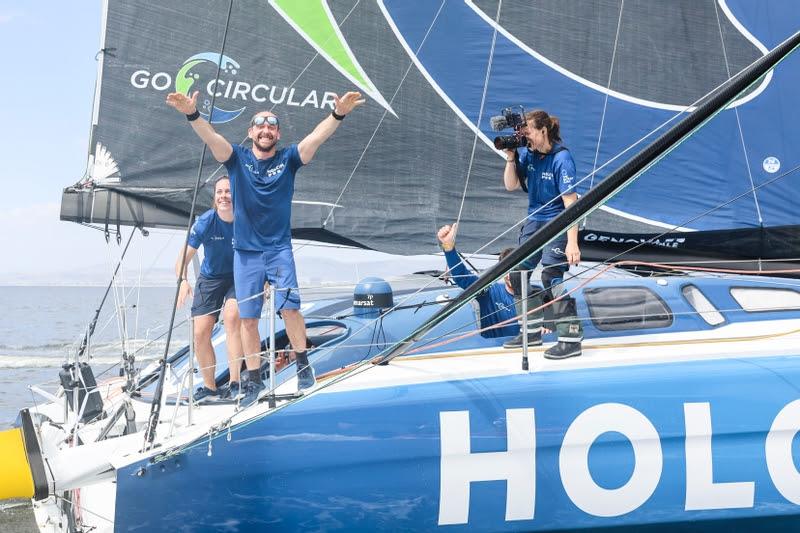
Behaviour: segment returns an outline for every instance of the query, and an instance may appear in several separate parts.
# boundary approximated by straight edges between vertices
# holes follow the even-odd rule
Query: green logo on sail
[[[175,91],[190,95],[194,83],[200,79],[200,75],[195,68],[205,63],[210,63],[215,70],[219,64],[220,74],[236,75],[240,66],[236,61],[227,56],[210,52],[204,52],[188,58],[175,76]],[[215,104],[212,111],[212,103],[210,97],[205,97],[202,101],[198,101],[198,109],[203,117],[211,123],[222,123],[231,121],[238,117],[247,107],[242,107],[238,109],[228,110],[219,107]]]

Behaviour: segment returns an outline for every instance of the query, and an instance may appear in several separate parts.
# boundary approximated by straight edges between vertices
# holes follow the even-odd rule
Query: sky
[[[61,193],[64,188],[77,182],[86,170],[88,138],[97,65],[95,58],[101,47],[101,0],[62,1],[48,0],[31,4],[14,0],[0,0],[0,49],[4,50],[10,64],[0,75],[0,110],[4,133],[0,148],[0,178],[7,192],[13,192],[4,210],[0,210],[0,245],[4,258],[0,263],[0,285],[19,284],[106,284],[121,249],[114,241],[108,247],[102,232],[59,220]],[[306,247],[296,253],[299,278],[308,280],[331,279],[331,271],[336,271],[340,280],[354,281],[368,275],[390,275],[444,267],[441,257],[400,258],[374,252],[357,252],[354,257],[335,256],[335,251]],[[171,270],[184,236],[176,231],[153,230],[147,239],[136,237],[128,253],[126,272],[129,277],[140,277],[159,285],[172,280]],[[338,261],[338,269],[320,269],[322,255],[329,265]],[[131,228],[123,228],[125,239]]]
[[[0,245],[4,258],[0,263],[0,285],[23,281],[66,282],[74,275],[85,277],[87,273],[108,272],[109,258],[119,254],[115,244],[109,251],[101,232],[59,220],[61,190],[79,180],[85,171],[92,103],[97,64],[95,56],[100,48],[101,1],[97,0],[67,2],[52,0],[34,3],[0,0],[0,49],[4,50],[9,64],[0,75],[0,115],[3,121],[3,139],[0,145],[0,180],[7,192],[13,192],[0,215]],[[151,238],[135,244],[129,252],[156,259],[156,268],[169,267],[180,244],[180,237],[155,232]]]

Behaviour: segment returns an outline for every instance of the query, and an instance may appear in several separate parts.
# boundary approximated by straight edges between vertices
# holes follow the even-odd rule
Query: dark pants
[[[528,283],[528,310],[530,311],[554,300],[564,293],[563,282],[564,275],[569,269],[565,253],[567,239],[566,235],[562,235],[528,258],[511,272],[511,281],[514,292],[517,314],[522,315],[522,305],[521,290],[523,281]],[[558,336],[558,340],[568,342],[580,342],[583,338],[583,330],[581,322],[577,317],[576,302],[572,297],[564,297],[552,304],[552,310]],[[522,244],[548,221],[528,221],[520,231],[518,244]],[[528,333],[540,332],[544,317],[543,310],[528,314]],[[529,281],[530,273],[541,261],[542,267],[542,285],[531,285]]]

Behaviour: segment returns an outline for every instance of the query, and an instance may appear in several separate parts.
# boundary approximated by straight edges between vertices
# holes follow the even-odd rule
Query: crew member
[[[225,164],[231,179],[234,209],[234,278],[242,325],[242,338],[249,378],[243,404],[247,405],[256,401],[263,388],[260,371],[260,350],[261,342],[258,325],[263,303],[263,288],[266,281],[276,288],[276,305],[285,323],[288,336],[295,351],[299,389],[309,388],[316,382],[306,352],[307,341],[304,320],[300,310],[300,299],[291,242],[290,220],[296,170],[312,160],[317,150],[336,130],[349,112],[364,102],[359,92],[348,92],[341,97],[335,96],[335,110],[299,143],[278,149],[281,134],[279,118],[270,111],[257,112],[251,119],[247,134],[252,143],[252,148],[232,144],[214,130],[210,123],[201,118],[196,106],[198,91],[191,96],[174,92],[167,96],[167,103],[186,115],[194,131],[208,146],[216,160]]]
[[[222,175],[214,184],[214,207],[197,218],[190,231],[184,262],[181,262],[184,254],[179,254],[175,267],[176,275],[181,279],[177,306],[182,306],[189,297],[193,296],[191,315],[193,320],[194,346],[204,384],[194,394],[195,401],[206,402],[226,398],[238,399],[240,395],[240,369],[242,362],[242,347],[238,306],[234,291],[232,238],[234,214],[231,199],[230,178]],[[211,340],[212,330],[220,314],[222,309],[230,374],[228,389],[219,390],[216,383],[216,359]],[[204,257],[196,283],[194,293],[187,279],[187,266],[201,245],[204,249]]]
[[[520,329],[517,323],[513,319],[516,315],[510,274],[507,274],[503,283],[494,283],[484,291],[476,297],[479,306],[482,334],[486,338],[504,337],[517,335]],[[459,287],[465,289],[476,280],[477,276],[468,271],[455,248],[455,240],[458,224],[442,226],[438,231],[437,235],[446,259],[449,274]],[[508,247],[499,254],[500,261],[514,249]],[[490,328],[502,322],[507,322],[502,327]]]
[[[527,190],[529,200],[528,217],[520,232],[518,243],[523,243],[535,232],[575,202],[578,198],[574,188],[576,169],[571,152],[562,144],[559,119],[541,110],[525,113],[526,123],[521,129],[529,145],[518,153],[515,149],[506,151],[507,159],[503,176],[505,188],[510,191],[520,189]],[[529,310],[540,307],[543,301],[553,301],[564,293],[563,279],[570,266],[579,264],[578,228],[575,224],[566,233],[529,258],[518,269],[531,272],[541,261],[543,286],[530,286]],[[574,298],[564,296],[553,303],[552,308],[558,336],[557,344],[545,351],[545,357],[552,359],[562,359],[581,355],[582,324],[577,317],[576,307]],[[528,322],[528,345],[542,344],[542,311],[533,314]],[[503,345],[512,349],[522,345],[521,332],[518,337]],[[515,291],[521,315],[521,283],[514,285],[520,289]]]

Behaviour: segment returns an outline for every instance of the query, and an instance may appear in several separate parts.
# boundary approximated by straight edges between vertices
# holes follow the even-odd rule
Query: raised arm
[[[446,225],[439,229],[437,235],[444,253],[450,275],[458,286],[465,289],[477,279],[477,276],[469,272],[455,249],[455,238],[457,231],[458,223],[451,225]]]
[[[521,186],[517,171],[517,154],[516,150],[505,150],[506,160],[503,177],[505,187],[507,191],[513,191],[519,189]]]
[[[362,97],[361,93],[352,91],[346,93],[340,99],[337,95],[335,99],[334,114],[342,118],[337,119],[332,113],[316,126],[314,130],[298,144],[298,150],[303,164],[309,163],[313,158],[318,148],[334,133],[341,123],[344,117],[348,114],[356,107],[363,104],[365,101]]]
[[[218,162],[223,163],[229,159],[232,153],[233,149],[230,143],[223,137],[214,130],[210,123],[199,116],[189,122],[192,128],[196,133],[210,149],[214,157]],[[196,103],[199,91],[195,91],[191,97],[177,92],[171,93],[167,96],[166,103],[183,114],[191,116],[197,112]]]

